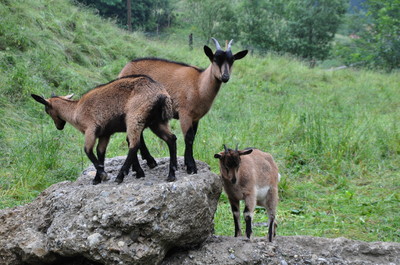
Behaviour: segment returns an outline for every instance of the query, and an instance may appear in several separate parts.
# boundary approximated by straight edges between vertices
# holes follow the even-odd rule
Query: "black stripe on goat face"
[[[241,160],[238,152],[231,149],[229,149],[227,154],[224,155],[223,162],[224,168],[225,166],[226,175],[231,182],[232,184],[236,184],[237,179],[236,177],[236,173],[239,167],[240,163]]]
[[[229,81],[230,76],[231,72],[231,68],[233,64],[234,60],[234,56],[230,50],[226,51],[218,50],[214,53],[213,61],[219,68],[220,76],[219,80],[225,83]]]

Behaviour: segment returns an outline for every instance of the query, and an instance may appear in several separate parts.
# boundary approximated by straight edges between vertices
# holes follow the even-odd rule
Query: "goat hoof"
[[[142,178],[146,177],[144,176],[146,175],[142,172],[140,173],[136,173],[136,177],[137,179]]]
[[[195,167],[187,167],[187,173],[190,174],[197,174],[197,168]]]
[[[150,160],[147,160],[147,164],[150,169],[152,169],[156,167],[157,166],[157,162],[153,159],[153,160],[148,159]]]
[[[93,179],[92,182],[93,185],[97,185],[97,184],[101,183],[101,180],[97,179]]]
[[[102,172],[101,174],[100,172],[100,177],[102,181],[110,180],[109,179],[109,178],[106,172]]]
[[[167,181],[168,182],[172,182],[176,180],[176,177],[174,176],[168,176]]]
[[[119,184],[123,182],[123,178],[116,177],[118,178],[115,179],[115,182]]]

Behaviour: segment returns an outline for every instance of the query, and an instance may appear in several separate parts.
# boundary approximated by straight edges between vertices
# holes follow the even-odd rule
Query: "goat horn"
[[[223,146],[226,154],[227,152],[228,154],[228,149],[224,143]]]
[[[217,49],[218,50],[222,50],[220,45],[218,41],[214,38],[212,37],[211,39],[213,40]]]
[[[56,97],[56,94],[53,92],[52,91],[51,97]]]
[[[238,142],[236,145],[235,151],[238,151]]]
[[[231,45],[232,45],[233,40],[232,38],[228,44],[227,49],[227,51],[231,49]]]

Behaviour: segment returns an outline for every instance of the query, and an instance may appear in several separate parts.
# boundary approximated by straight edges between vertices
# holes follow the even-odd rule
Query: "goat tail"
[[[157,101],[157,105],[161,106],[161,118],[163,122],[165,122],[171,120],[173,117],[173,110],[172,101],[170,97],[164,94],[160,94]]]

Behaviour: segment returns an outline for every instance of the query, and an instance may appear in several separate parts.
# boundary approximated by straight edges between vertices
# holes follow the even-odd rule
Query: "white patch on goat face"
[[[270,186],[266,186],[262,187],[257,187],[257,202],[265,202],[266,200],[267,195],[270,189]]]

